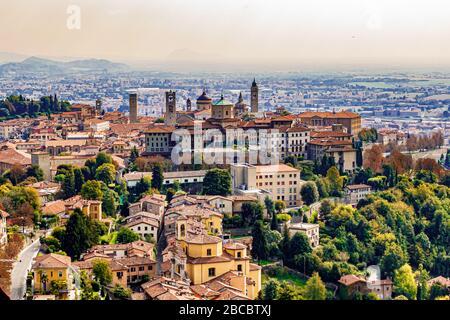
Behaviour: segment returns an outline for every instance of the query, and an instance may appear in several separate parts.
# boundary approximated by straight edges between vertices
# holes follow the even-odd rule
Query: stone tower
[[[100,115],[102,112],[102,101],[101,99],[97,99],[96,102],[96,115]]]
[[[258,111],[258,87],[256,83],[256,81],[254,78],[251,88],[251,112],[253,113],[257,113]]]
[[[129,114],[129,119],[130,123],[137,123],[138,105],[137,99],[138,99],[137,93],[130,93],[129,96],[129,109],[130,107]]]
[[[176,123],[176,94],[174,91],[170,90],[171,91],[166,92],[166,106],[165,117],[164,117],[166,126],[167,125],[174,126]]]
[[[192,108],[191,104],[191,101],[189,97],[186,102],[186,111],[191,111],[191,106]]]

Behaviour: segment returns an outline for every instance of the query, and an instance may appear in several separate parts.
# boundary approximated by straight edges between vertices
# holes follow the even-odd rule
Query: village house
[[[339,292],[342,299],[349,299],[353,298],[356,294],[360,294],[365,295],[371,292],[377,295],[381,299],[390,299],[392,295],[393,287],[393,283],[390,279],[378,280],[367,280],[361,277],[354,275],[351,274],[342,276],[338,281],[339,285]]]
[[[48,293],[54,283],[63,284],[63,289],[59,290],[60,295],[65,299],[68,295],[70,290],[74,289],[74,276],[71,267],[72,265],[70,257],[52,253],[36,257],[32,266],[32,271],[34,276],[33,285],[34,293]]]
[[[151,259],[155,259],[154,244],[140,240],[125,244],[98,245],[96,245],[89,249],[85,254],[98,254],[112,258],[135,257],[133,256],[144,257],[150,257]]]
[[[79,195],[77,195],[72,197],[65,200],[65,218],[67,218],[73,213],[76,208],[81,209],[82,213],[91,218],[98,221],[102,221],[102,201],[96,200],[88,200],[84,199]]]
[[[290,237],[294,236],[298,232],[302,233],[306,235],[309,241],[312,248],[318,247],[320,238],[319,237],[319,224],[303,223],[288,223],[288,230]]]
[[[365,199],[372,191],[370,186],[365,184],[356,184],[352,185],[347,185],[345,188],[345,199],[346,203],[350,204],[355,205],[362,199]]]
[[[44,204],[50,201],[54,200],[55,197],[57,193],[61,190],[61,186],[59,183],[47,181],[41,181],[29,185],[27,186],[34,189],[38,192],[40,200],[41,200],[41,204]]]

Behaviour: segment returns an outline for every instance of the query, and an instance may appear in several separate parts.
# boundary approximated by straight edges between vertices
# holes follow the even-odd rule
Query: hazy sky
[[[340,63],[409,64],[435,64],[450,65],[450,3],[444,0],[292,0],[40,0],[0,0],[0,51],[46,56],[92,57],[122,60],[186,60],[227,63],[286,64],[320,63],[327,64]],[[71,5],[78,5],[81,11],[80,29],[71,30],[67,28],[67,8]]]

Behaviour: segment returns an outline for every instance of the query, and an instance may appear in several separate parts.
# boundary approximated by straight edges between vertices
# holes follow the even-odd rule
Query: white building
[[[345,198],[346,202],[350,204],[355,205],[359,202],[359,200],[366,198],[372,191],[370,186],[365,184],[356,184],[354,185],[347,185],[345,188]]]
[[[288,226],[288,230],[289,234],[292,238],[296,233],[300,232],[305,234],[308,238],[310,242],[311,247],[317,247],[319,244],[319,224],[301,223],[289,223]]]

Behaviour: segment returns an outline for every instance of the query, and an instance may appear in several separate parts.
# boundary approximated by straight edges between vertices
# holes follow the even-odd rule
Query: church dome
[[[197,101],[204,101],[211,102],[212,100],[211,98],[207,96],[205,91],[203,91],[202,95],[197,98]]]
[[[222,95],[220,100],[216,101],[214,104],[214,106],[229,106],[234,104],[229,101],[225,99],[224,99],[223,95]]]

